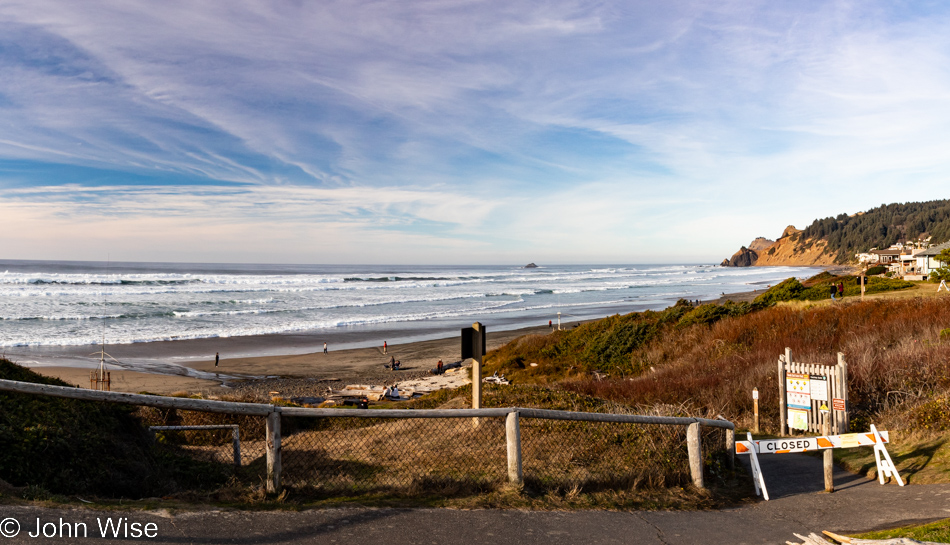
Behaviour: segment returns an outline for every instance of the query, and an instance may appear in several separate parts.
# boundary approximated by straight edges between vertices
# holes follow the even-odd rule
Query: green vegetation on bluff
[[[138,419],[133,414],[135,407],[112,404],[88,402],[35,395],[0,392],[0,478],[14,486],[34,486],[59,495],[80,493],[111,497],[136,497],[163,495],[187,488],[199,488],[221,485],[227,477],[218,465],[198,462],[153,448]],[[0,358],[0,379],[66,386],[71,386],[60,380],[40,375]]]
[[[861,288],[858,277],[849,276],[841,277],[824,272],[809,279],[803,283],[794,278],[790,278],[770,288],[764,293],[755,299],[755,303],[761,305],[768,305],[785,301],[816,301],[830,298],[830,287],[841,283],[844,287],[844,297],[851,297],[860,296]],[[901,280],[881,277],[868,277],[865,289],[865,294],[870,294],[907,289],[914,287],[914,283]]]
[[[582,324],[570,330],[555,331],[548,335],[538,335],[522,337],[486,355],[486,367],[489,373],[497,371],[516,381],[533,383],[540,382],[547,383],[560,380],[588,376],[595,371],[606,373],[616,377],[636,376],[643,372],[645,363],[630,356],[665,330],[708,325],[728,316],[741,316],[757,308],[754,304],[728,302],[724,305],[706,304],[695,307],[683,300],[664,310],[617,315]]]
[[[898,242],[930,236],[933,244],[941,243],[950,239],[950,200],[936,200],[927,202],[884,204],[859,215],[850,216],[844,213],[837,216],[817,219],[800,233],[799,246],[802,247],[817,239],[825,239],[828,244],[828,252],[834,255],[836,262],[843,263],[853,260],[855,254],[867,251],[872,247],[886,248]]]
[[[846,298],[861,295],[857,278],[822,273],[802,283],[792,277],[770,288],[752,303],[703,304],[695,307],[684,300],[662,311],[648,311],[614,316],[580,325],[573,329],[553,332],[549,335],[525,336],[495,351],[486,356],[486,367],[489,373],[497,371],[514,380],[532,383],[547,383],[580,377],[589,377],[594,372],[605,373],[615,378],[637,377],[654,365],[650,358],[642,357],[643,351],[672,331],[701,331],[726,318],[737,318],[782,301],[816,301],[830,298],[830,284],[844,283]],[[869,281],[866,292],[870,294],[912,288],[916,284],[893,279],[873,277]]]

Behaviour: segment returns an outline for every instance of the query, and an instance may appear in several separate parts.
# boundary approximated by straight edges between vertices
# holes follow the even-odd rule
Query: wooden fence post
[[[523,482],[523,476],[520,431],[520,423],[518,411],[513,411],[507,414],[506,421],[507,457],[508,467],[508,474],[509,482],[520,486]]]
[[[281,414],[278,409],[268,414],[266,421],[266,464],[267,468],[266,489],[267,493],[279,493],[281,486],[280,480],[281,474],[281,437],[280,422]]]
[[[791,353],[790,348],[786,348],[784,358],[780,357],[778,363],[778,376],[779,398],[780,428],[778,435],[783,437],[787,432],[786,385],[785,376],[786,365],[791,364]]]
[[[699,488],[705,488],[704,484],[703,467],[703,459],[701,437],[701,426],[699,422],[695,422],[687,426],[687,439],[688,453],[691,477],[694,485]]]
[[[838,354],[839,377],[840,391],[841,397],[845,402],[845,410],[842,418],[841,428],[847,434],[849,431],[850,408],[848,404],[848,377],[847,364],[844,358],[844,353],[840,352]]]
[[[827,448],[823,453],[823,469],[825,489],[826,492],[834,492],[833,471],[833,448]],[[826,436],[831,435],[831,411],[821,411],[823,419],[822,424],[822,434]]]
[[[727,452],[727,456],[726,461],[728,469],[735,469],[735,430],[726,428],[725,431],[725,445]]]

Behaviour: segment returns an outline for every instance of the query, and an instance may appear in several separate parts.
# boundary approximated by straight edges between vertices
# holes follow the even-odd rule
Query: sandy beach
[[[232,358],[222,357],[216,369],[213,357],[180,363],[190,375],[151,373],[110,368],[113,391],[165,394],[181,392],[200,393],[213,396],[231,393],[257,395],[277,390],[283,396],[312,395],[329,387],[340,387],[346,384],[368,384],[385,385],[406,381],[417,381],[427,376],[441,358],[445,364],[460,361],[461,344],[459,336],[447,338],[389,345],[386,354],[381,347],[334,350],[330,344],[327,355],[321,351],[302,354]],[[37,366],[34,371],[61,379],[78,386],[88,388],[90,369],[64,366]],[[547,334],[553,330],[545,326],[488,333],[487,348],[491,350],[525,334]],[[401,369],[395,372],[386,368],[391,356],[401,361]],[[136,350],[140,353],[149,347],[137,346]],[[157,347],[160,353],[166,347]]]

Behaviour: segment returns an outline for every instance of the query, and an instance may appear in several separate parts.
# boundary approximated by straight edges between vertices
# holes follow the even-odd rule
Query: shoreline
[[[122,345],[106,345],[106,353],[121,364],[106,358],[106,368],[111,374],[113,391],[167,393],[182,392],[220,394],[250,383],[262,383],[285,380],[305,380],[315,383],[370,382],[380,384],[427,375],[440,358],[447,363],[459,361],[460,351],[459,328],[423,330],[407,328],[399,331],[386,331],[396,342],[389,342],[389,354],[383,355],[381,332],[366,329],[336,332],[332,335],[286,334],[163,341]],[[99,367],[99,352],[96,346],[22,348],[5,354],[6,358],[46,375],[54,376],[81,387],[88,387],[90,370]],[[522,335],[552,332],[547,325],[509,328],[503,324],[488,324],[487,349],[494,349]],[[696,299],[702,303],[750,302],[768,288],[726,294],[718,298]],[[402,361],[402,370],[395,372],[384,370],[391,355]],[[598,318],[562,322],[564,330]],[[215,352],[222,354],[219,368],[214,367]],[[324,339],[329,343],[329,354],[321,353]]]
[[[152,347],[153,343],[138,345],[107,347],[107,352],[117,357],[134,355],[145,360],[134,368],[107,363],[105,367],[111,374],[111,390],[136,393],[145,391],[158,394],[187,393],[214,396],[233,394],[258,395],[273,390],[292,390],[298,395],[312,394],[314,390],[359,383],[380,385],[418,379],[428,375],[440,358],[447,364],[460,361],[461,348],[460,333],[456,333],[437,338],[390,344],[385,355],[381,345],[336,350],[331,343],[327,354],[322,354],[322,342],[318,344],[311,339],[288,339],[283,336],[266,336],[262,339],[252,337],[187,341],[164,341],[162,345]],[[55,377],[84,388],[89,387],[89,373],[98,363],[98,357],[94,362],[84,361],[82,365],[31,364],[27,362],[16,362],[44,375]],[[306,352],[229,357],[223,351],[219,366],[215,369],[212,347],[236,347],[255,346],[262,343],[310,349]],[[487,350],[495,349],[521,336],[531,334],[547,334],[558,329],[555,324],[496,331],[489,329],[486,344]],[[208,356],[197,356],[171,363],[158,361],[177,343],[207,348]],[[702,303],[721,303],[725,301],[750,301],[765,290],[730,293],[718,299],[701,300]],[[384,367],[392,356],[403,363],[400,371],[390,371]],[[562,323],[562,329],[570,329],[590,320]],[[80,347],[79,352],[86,353],[91,347]]]

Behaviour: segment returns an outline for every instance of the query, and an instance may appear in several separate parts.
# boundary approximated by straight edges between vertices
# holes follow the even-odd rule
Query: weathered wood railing
[[[77,388],[29,383],[0,379],[0,391],[42,395],[80,400],[119,403],[164,408],[266,417],[266,456],[267,474],[266,485],[268,492],[274,493],[280,491],[281,473],[281,441],[280,420],[282,415],[298,417],[337,417],[414,419],[437,418],[506,418],[506,429],[508,476],[510,482],[521,483],[523,479],[521,449],[520,418],[528,418],[573,421],[685,426],[687,430],[687,446],[691,477],[695,487],[704,488],[701,426],[725,429],[727,460],[732,467],[734,454],[735,428],[733,423],[723,419],[592,413],[513,407],[508,408],[428,410],[398,409],[331,409],[284,407],[273,405],[169,397],[89,390]]]

